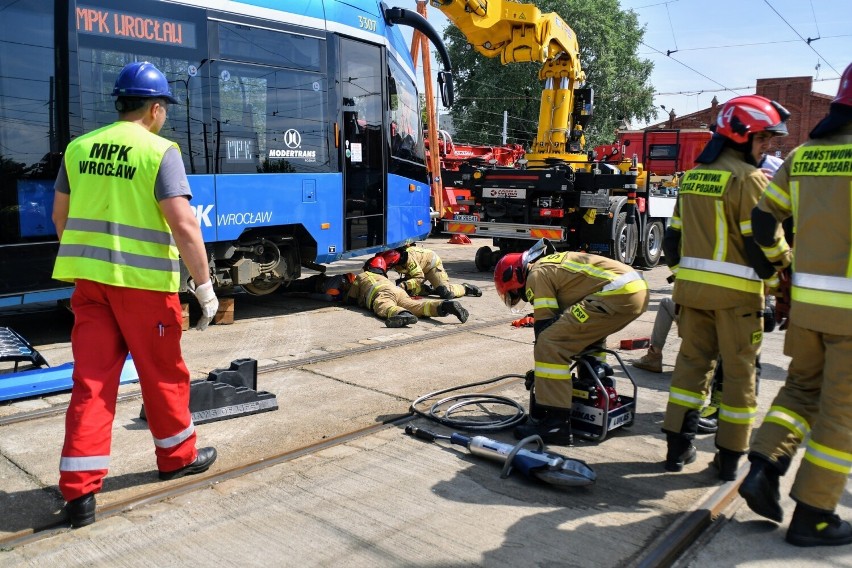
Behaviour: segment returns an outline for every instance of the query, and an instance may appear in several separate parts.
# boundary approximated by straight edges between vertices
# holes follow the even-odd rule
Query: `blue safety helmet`
[[[162,98],[173,104],[178,104],[178,100],[173,97],[166,77],[151,62],[134,62],[124,66],[116,80],[112,95],[119,97],[146,98]]]

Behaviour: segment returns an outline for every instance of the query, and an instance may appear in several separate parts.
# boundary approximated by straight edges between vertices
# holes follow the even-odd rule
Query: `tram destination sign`
[[[173,19],[120,11],[78,5],[76,9],[76,26],[79,33],[136,41],[141,41],[164,45],[196,48],[196,29],[193,23]]]

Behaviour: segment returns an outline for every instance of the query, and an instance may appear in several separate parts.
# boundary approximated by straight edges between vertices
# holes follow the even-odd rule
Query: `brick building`
[[[795,147],[807,140],[810,130],[828,113],[830,104],[834,97],[812,91],[812,76],[794,77],[757,79],[756,94],[777,101],[791,112],[791,117],[788,121],[789,136],[775,139],[773,150],[778,151],[784,156]],[[720,109],[719,101],[714,97],[711,107],[680,117],[670,110],[668,120],[649,126],[646,130],[661,128],[705,128],[714,123]]]

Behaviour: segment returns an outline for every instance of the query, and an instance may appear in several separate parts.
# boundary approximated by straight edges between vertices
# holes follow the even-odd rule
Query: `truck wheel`
[[[638,229],[636,223],[630,224],[626,224],[626,213],[622,212],[618,216],[613,246],[614,258],[619,261],[627,265],[632,265],[636,257],[638,236]]]
[[[487,246],[482,246],[477,251],[475,257],[475,265],[478,271],[483,272],[487,272],[493,270],[494,263],[493,262],[492,250]]]
[[[639,248],[640,252],[639,254],[640,262],[644,267],[651,268],[655,267],[659,262],[662,255],[662,248],[664,232],[663,222],[657,221],[649,221],[644,227],[642,239]]]

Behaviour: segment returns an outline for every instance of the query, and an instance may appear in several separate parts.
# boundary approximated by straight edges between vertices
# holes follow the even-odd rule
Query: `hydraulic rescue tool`
[[[457,433],[441,435],[409,425],[405,429],[406,433],[414,437],[431,442],[438,440],[445,440],[455,445],[463,446],[472,454],[503,463],[501,478],[506,479],[514,468],[520,470],[524,475],[556,486],[575,487],[591,485],[596,481],[596,474],[585,462],[545,451],[543,442],[539,436],[532,436],[524,439],[514,445],[497,441],[483,436],[470,437]],[[523,447],[532,443],[537,443],[537,449],[533,450]]]

